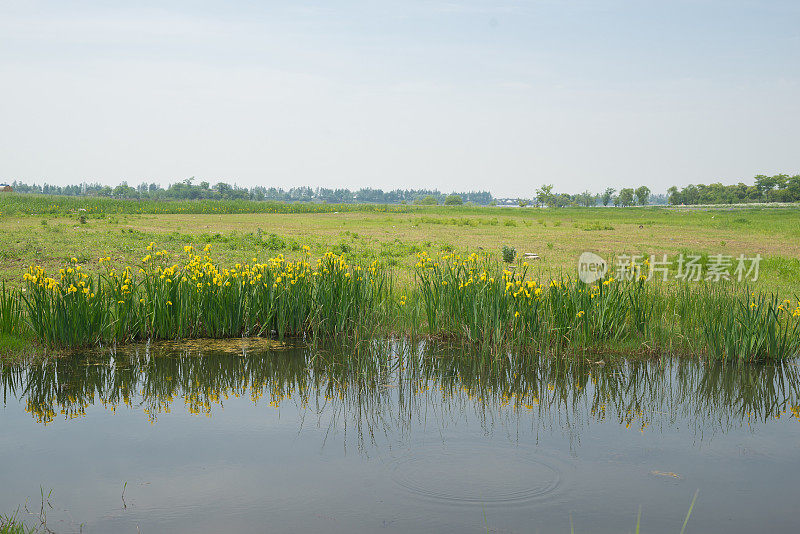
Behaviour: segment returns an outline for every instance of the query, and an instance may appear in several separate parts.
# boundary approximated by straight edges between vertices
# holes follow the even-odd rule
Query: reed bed
[[[420,253],[415,278],[419,301],[427,318],[427,333],[437,337],[466,340],[492,352],[498,347],[598,349],[612,350],[623,347],[639,347],[648,351],[663,350],[702,353],[713,359],[744,361],[777,360],[796,356],[800,351],[800,302],[754,292],[725,283],[667,284],[650,280],[646,269],[621,278],[605,277],[590,285],[566,276],[541,283],[531,277],[527,262],[512,268],[500,268],[496,261],[474,254],[463,257],[457,254],[443,255],[436,258]]]
[[[722,283],[663,283],[649,280],[646,270],[616,279],[608,276],[590,285],[566,276],[539,282],[526,262],[504,267],[489,256],[448,254],[433,257],[420,253],[413,282],[397,288],[390,270],[377,263],[354,264],[330,252],[312,263],[307,246],[304,259],[289,262],[281,254],[262,263],[257,260],[224,268],[211,257],[211,244],[199,251],[189,244],[177,257],[150,244],[138,264],[115,270],[108,258],[101,258],[101,274],[88,275],[75,258],[52,278],[39,267],[29,269],[22,290],[0,289],[0,333],[27,335],[51,347],[80,347],[145,340],[258,336],[305,339],[338,338],[359,344],[383,335],[400,333],[463,342],[495,355],[510,349],[521,351],[684,352],[722,361],[758,361],[787,359],[800,353],[800,303]]]
[[[137,268],[109,269],[94,278],[84,273],[75,259],[59,271],[57,278],[50,278],[40,267],[32,267],[25,277],[26,286],[20,294],[29,328],[38,340],[56,347],[76,347],[151,339],[222,338],[249,335],[267,335],[282,339],[286,337],[352,336],[365,337],[378,326],[391,289],[389,274],[375,263],[366,266],[349,264],[341,257],[328,253],[313,265],[307,260],[289,261],[280,255],[264,263],[254,262],[223,268],[210,257],[210,245],[198,253],[192,246],[186,246],[181,263],[170,262],[168,251],[155,251],[152,243]],[[109,266],[107,257],[99,260]]]

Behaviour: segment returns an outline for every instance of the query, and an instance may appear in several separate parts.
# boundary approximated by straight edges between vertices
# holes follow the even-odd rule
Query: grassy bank
[[[681,352],[721,360],[754,361],[786,359],[800,351],[800,302],[728,283],[675,283],[648,281],[646,269],[617,279],[609,276],[589,285],[566,276],[541,279],[526,261],[507,267],[489,255],[418,254],[412,281],[395,280],[393,271],[378,262],[352,263],[330,252],[313,262],[308,246],[302,251],[306,259],[288,260],[283,256],[225,266],[212,257],[210,244],[197,251],[191,244],[176,252],[158,249],[151,242],[135,265],[113,266],[108,257],[99,259],[100,274],[89,274],[75,257],[53,274],[34,266],[25,274],[22,288],[0,288],[0,334],[7,343],[31,337],[44,347],[69,348],[126,343],[144,340],[258,336],[311,340],[335,338],[357,344],[380,335],[401,334],[430,337],[469,344],[490,355],[506,349],[521,351],[619,351],[627,353]]]

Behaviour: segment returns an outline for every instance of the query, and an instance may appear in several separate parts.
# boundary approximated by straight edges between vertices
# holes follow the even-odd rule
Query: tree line
[[[100,197],[134,200],[235,200],[301,202],[399,204],[442,205],[461,205],[467,203],[478,205],[507,205],[555,207],[610,205],[624,207],[637,204],[666,203],[664,195],[652,195],[645,185],[636,189],[621,189],[617,195],[615,189],[609,188],[599,194],[586,191],[578,194],[558,193],[553,192],[553,185],[545,185],[536,191],[532,199],[513,198],[497,199],[489,191],[474,191],[446,194],[438,190],[418,189],[398,189],[387,191],[375,188],[362,188],[355,191],[349,189],[298,187],[287,189],[259,186],[248,188],[221,182],[212,185],[204,180],[196,184],[193,177],[164,187],[155,183],[142,183],[134,188],[124,181],[116,187],[95,183],[86,183],[65,186],[28,184],[17,181],[12,182],[13,190],[19,193]]]
[[[625,207],[637,205],[660,204],[684,205],[771,202],[800,202],[800,175],[779,174],[774,176],[756,175],[753,184],[724,185],[720,183],[689,185],[680,189],[676,186],[669,187],[666,195],[652,193],[647,186],[617,189],[608,187],[601,193],[584,192],[575,194],[554,192],[554,184],[546,184],[537,189],[531,198],[495,198],[489,191],[475,191],[445,194],[438,190],[418,189],[397,189],[386,191],[375,188],[363,188],[353,191],[346,188],[326,188],[296,187],[285,190],[281,188],[259,186],[248,188],[221,182],[212,185],[205,181],[197,183],[191,178],[163,187],[155,183],[143,183],[133,188],[124,182],[115,187],[94,183],[64,186],[27,184],[15,181],[11,184],[14,192],[74,196],[90,196],[137,200],[244,200],[261,201],[394,204],[455,205],[470,203],[477,205],[511,205],[545,207],[577,207],[606,206]]]
[[[626,207],[637,205],[660,204],[666,203],[666,197],[662,195],[653,195],[647,186],[641,186],[637,188],[623,188],[618,191],[614,188],[606,188],[603,193],[597,194],[586,191],[578,194],[558,193],[554,192],[552,183],[536,189],[535,196],[531,201],[521,200],[520,205],[526,205],[530,202],[536,206],[557,207],[575,207],[579,206],[588,207],[601,205],[605,206]]]
[[[735,185],[724,185],[720,183],[689,185],[680,189],[675,186],[670,187],[667,192],[669,204],[678,205],[755,203],[760,202],[800,202],[800,175],[790,176],[784,173],[772,176],[760,175],[755,176],[753,185],[748,185],[741,182]]]
[[[397,189],[385,192],[381,189],[363,188],[359,190],[301,187],[287,189],[259,186],[248,188],[221,182],[212,185],[205,181],[194,184],[194,178],[169,185],[165,188],[155,183],[143,183],[135,187],[129,186],[126,181],[115,187],[96,183],[64,186],[27,184],[15,181],[11,184],[15,192],[41,194],[75,196],[90,196],[137,200],[236,200],[302,202],[397,204],[406,203],[439,204],[469,202],[480,205],[488,205],[495,200],[489,191],[474,191],[450,194],[446,194],[437,190],[419,189]]]

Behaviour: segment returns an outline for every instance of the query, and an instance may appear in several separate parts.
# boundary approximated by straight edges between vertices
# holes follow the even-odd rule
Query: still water
[[[9,513],[28,500],[30,511],[39,511],[42,490],[51,494],[46,526],[57,532],[484,532],[569,533],[571,520],[576,533],[632,532],[640,509],[642,533],[679,532],[696,490],[698,495],[686,532],[799,532],[800,412],[800,368],[795,361],[780,366],[728,367],[675,359],[638,363],[585,359],[507,357],[490,361],[466,353],[386,342],[360,355],[346,351],[280,347],[253,340],[226,344],[204,343],[130,347],[116,352],[81,355],[43,364],[0,366],[3,407],[0,411],[0,513]]]

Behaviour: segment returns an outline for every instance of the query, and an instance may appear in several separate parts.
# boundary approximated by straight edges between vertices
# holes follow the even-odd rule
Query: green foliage
[[[585,231],[593,231],[614,230],[614,227],[610,225],[602,223],[599,221],[589,221],[581,223],[576,223],[573,225],[575,228],[579,228]]]
[[[393,212],[400,213],[409,211],[410,207],[398,205],[364,204],[333,204],[325,203],[234,200],[133,200],[96,197],[82,197],[39,195],[23,195],[11,194],[0,195],[0,215],[32,214],[67,215],[72,214],[81,209],[86,209],[84,217],[91,218],[109,214],[196,214],[299,213],[368,212]]]
[[[635,190],[636,200],[638,204],[643,206],[647,204],[651,192],[649,188],[645,186],[641,186]]]
[[[246,335],[274,335],[281,339],[288,336],[345,336],[375,327],[384,317],[385,300],[389,298],[388,274],[374,262],[370,266],[351,265],[332,253],[326,254],[313,268],[307,260],[285,261],[281,255],[265,263],[237,264],[229,269],[216,265],[208,254],[209,244],[201,255],[194,255],[192,246],[184,247],[188,255],[181,264],[168,264],[166,250],[146,254],[137,273],[129,268],[119,271],[110,268],[96,279],[84,274],[74,261],[59,272],[58,279],[50,278],[41,268],[33,268],[26,276],[26,291],[22,296],[28,322],[37,339],[49,346],[74,347],[148,339],[178,339],[200,337],[222,338]]]
[[[454,194],[450,194],[445,200],[444,205],[449,206],[459,206],[463,204],[463,201],[461,196]]]
[[[22,522],[17,519],[17,513],[10,515],[0,515],[0,534],[33,534],[37,531],[32,527],[27,527]]]
[[[507,263],[512,263],[516,256],[516,248],[506,245],[504,245],[502,249],[502,254],[503,260]]]
[[[275,234],[273,232],[264,242],[264,247],[272,251],[282,250],[286,248],[286,242]]]
[[[437,205],[438,203],[437,199],[434,196],[430,195],[426,195],[426,196],[414,200],[414,204],[423,205]]]
[[[617,198],[617,202],[620,206],[625,207],[632,206],[634,203],[634,196],[635,194],[634,189],[630,188],[622,188]]]
[[[483,226],[495,226],[499,224],[499,220],[495,217],[490,218],[476,217],[466,217],[450,218],[440,217],[424,216],[415,218],[412,222],[416,224],[452,225],[457,226],[468,226],[472,227]]]
[[[614,194],[616,191],[616,189],[609,187],[607,188],[606,188],[601,197],[603,205],[604,206],[608,206],[612,199]]]
[[[741,182],[735,185],[724,185],[720,183],[689,185],[679,190],[675,185],[668,189],[668,202],[673,205],[724,204],[764,202],[800,202],[800,175],[789,176],[785,174],[771,176],[759,175],[755,177],[753,186]]]
[[[0,334],[17,334],[21,332],[21,312],[19,295],[12,291],[7,289],[4,281],[0,287]]]
[[[507,345],[532,348],[571,346],[580,348],[634,342],[650,347],[669,348],[679,339],[685,343],[682,347],[693,352],[702,351],[714,360],[751,362],[789,359],[800,353],[800,304],[761,294],[735,292],[720,284],[681,285],[671,286],[646,282],[647,274],[624,280],[608,278],[589,285],[565,277],[542,284],[526,278],[527,263],[519,273],[500,269],[488,259],[472,255],[467,258],[447,255],[435,260],[422,253],[416,268],[416,281],[431,336],[462,337],[486,350],[496,350]]]
[[[707,292],[703,307],[700,311],[700,321],[704,339],[710,353],[715,359],[741,361],[779,360],[795,356],[800,350],[800,322],[796,318],[800,312],[791,310],[789,299],[780,301],[777,296],[743,292],[733,293],[726,291],[712,290]]]

